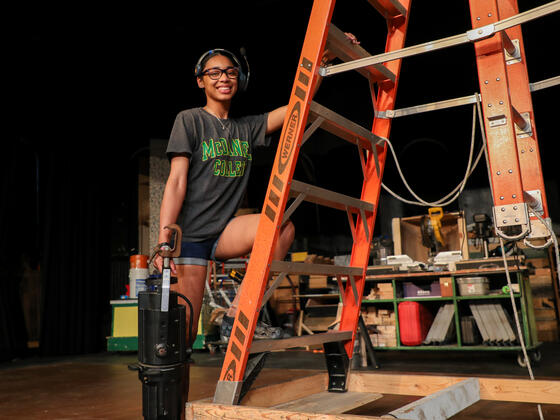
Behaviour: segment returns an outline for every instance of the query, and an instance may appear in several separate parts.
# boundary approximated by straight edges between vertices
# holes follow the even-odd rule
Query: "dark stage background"
[[[216,47],[236,51],[245,46],[252,71],[248,93],[237,97],[232,114],[265,112],[288,102],[312,2],[308,0],[256,0],[239,2],[189,2],[123,6],[96,4],[61,6],[24,4],[7,15],[8,53],[4,62],[4,84],[8,94],[1,167],[0,216],[0,361],[29,355],[20,295],[26,291],[25,273],[40,271],[41,302],[36,310],[41,314],[40,356],[54,356],[103,351],[110,326],[111,262],[126,259],[137,245],[136,177],[139,157],[144,156],[150,139],[167,139],[176,114],[182,109],[203,105],[201,92],[197,89],[191,71],[201,53]],[[411,186],[427,200],[440,199],[462,179],[467,159],[471,129],[471,107],[395,120],[391,137]],[[468,95],[479,91],[472,45],[467,45],[403,60],[397,108]],[[296,178],[359,196],[362,177],[356,151],[323,133],[303,148]],[[458,34],[471,28],[467,1],[444,1],[426,2],[415,0],[412,7],[407,46]],[[558,222],[558,189],[554,98],[560,93],[556,87],[533,94],[544,171],[553,221]],[[324,80],[316,100],[368,127],[373,119],[369,91],[361,76],[348,74]],[[333,20],[340,29],[354,33],[369,52],[382,53],[386,34],[385,23],[365,1],[338,1]],[[523,26],[531,83],[560,74],[552,56],[550,36],[560,21],[558,13]],[[258,155],[248,196],[252,207],[261,207],[274,151],[263,151]],[[315,214],[301,213],[299,221],[312,216],[316,223],[295,223],[299,234],[317,234],[328,223],[336,233],[348,234],[346,222],[329,222],[330,213]],[[407,197],[390,158],[383,182]],[[479,166],[466,188],[484,188],[489,185],[483,165]],[[521,12],[546,2],[542,1],[519,1]],[[404,207],[405,215],[421,214],[424,208]]]

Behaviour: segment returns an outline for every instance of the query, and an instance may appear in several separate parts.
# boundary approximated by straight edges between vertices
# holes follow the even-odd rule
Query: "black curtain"
[[[0,361],[10,360],[25,355],[27,350],[27,336],[20,294],[23,271],[23,261],[25,257],[29,262],[35,255],[35,241],[33,233],[35,226],[35,222],[31,210],[33,198],[32,178],[33,154],[26,153],[26,147],[21,141],[7,142],[3,147],[0,163],[0,309]]]
[[[43,166],[43,171],[46,175],[42,207],[45,220],[43,232],[42,280],[44,292],[40,347],[42,355],[63,355],[87,353],[99,351],[106,345],[105,338],[108,332],[110,260],[110,242],[111,188],[107,187],[106,160],[85,160],[84,154],[70,155],[59,153],[49,153]]]

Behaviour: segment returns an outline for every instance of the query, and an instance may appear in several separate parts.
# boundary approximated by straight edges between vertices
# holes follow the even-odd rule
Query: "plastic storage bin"
[[[488,294],[489,288],[489,282],[488,278],[484,277],[463,277],[461,278],[457,278],[457,282],[459,290],[459,294],[462,296],[477,295],[484,295]]]
[[[427,335],[433,320],[433,316],[427,308],[419,302],[412,301],[410,302],[399,302],[398,309],[400,340],[403,345],[410,346],[414,346],[422,344]]]

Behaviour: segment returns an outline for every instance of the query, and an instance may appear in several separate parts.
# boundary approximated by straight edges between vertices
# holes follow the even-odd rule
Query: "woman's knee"
[[[289,246],[293,241],[295,237],[295,228],[294,224],[290,221],[286,222],[288,223],[285,223],[281,230],[280,237],[281,241],[285,244]]]

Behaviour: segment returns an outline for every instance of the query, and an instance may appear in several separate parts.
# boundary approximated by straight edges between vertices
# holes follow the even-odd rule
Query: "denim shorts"
[[[181,244],[181,253],[179,257],[173,259],[175,264],[184,265],[194,265],[207,266],[208,261],[211,261],[215,259],[215,252],[219,241],[219,237],[215,237],[199,242],[187,242],[183,241]]]

